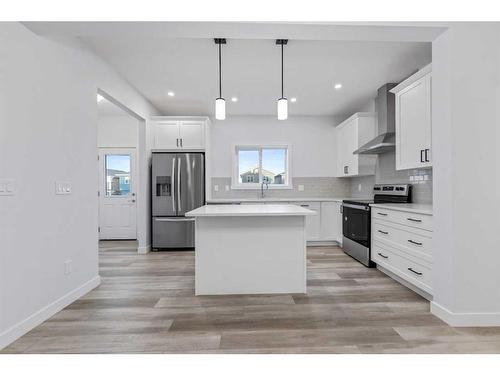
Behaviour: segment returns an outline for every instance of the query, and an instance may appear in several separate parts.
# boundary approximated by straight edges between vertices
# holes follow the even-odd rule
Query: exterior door
[[[100,148],[99,153],[99,237],[101,240],[122,239],[137,239],[136,206],[136,173],[135,148],[119,149],[106,149]]]

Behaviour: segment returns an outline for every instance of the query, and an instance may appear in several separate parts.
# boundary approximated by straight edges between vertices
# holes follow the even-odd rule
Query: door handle
[[[425,149],[425,161],[427,162],[431,161],[428,159],[428,153],[430,149]]]
[[[379,230],[377,231],[385,235],[389,234],[390,233],[385,231]]]
[[[419,275],[419,276],[423,274],[424,273],[420,272],[414,270],[410,267],[407,269],[415,274]]]
[[[177,138],[176,141],[176,147],[179,147],[179,138]]]
[[[423,153],[424,155],[424,150],[422,150],[424,149],[420,150],[420,160],[422,164],[424,162],[424,158]]]
[[[379,252],[378,255],[386,259],[390,258],[388,257],[390,256],[387,256]]]
[[[410,239],[409,238],[408,242],[416,245],[421,246],[423,245],[423,243],[414,241]]]
[[[181,137],[180,142],[180,146],[183,147],[183,140]]]
[[[179,157],[177,165],[177,176],[176,180],[177,184],[177,211],[178,213],[182,211],[180,195],[181,191],[181,186],[180,188],[181,181],[180,177],[181,169],[181,160]]]
[[[417,222],[419,223],[423,221],[421,219],[407,218],[408,221]]]
[[[173,156],[172,161],[172,167],[171,171],[172,175],[172,186],[173,186],[171,194],[172,202],[172,207],[173,211],[177,213],[177,211],[175,199],[175,194],[173,188],[174,190],[176,185],[175,172],[176,158],[177,157]]]
[[[377,213],[377,214],[382,216],[386,216],[389,214],[378,212]]]

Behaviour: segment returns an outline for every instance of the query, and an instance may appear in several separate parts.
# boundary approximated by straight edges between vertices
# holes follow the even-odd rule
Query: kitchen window
[[[232,189],[259,189],[262,183],[267,184],[270,189],[291,189],[290,162],[290,146],[236,146],[233,159],[233,166]]]

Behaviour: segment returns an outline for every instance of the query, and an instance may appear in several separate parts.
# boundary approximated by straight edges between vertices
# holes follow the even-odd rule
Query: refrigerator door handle
[[[177,176],[176,180],[177,190],[177,216],[182,211],[181,202],[181,197],[180,199],[181,191],[181,187],[180,185],[181,181],[180,177],[181,171],[181,158],[178,158],[177,167]]]
[[[175,170],[176,158],[175,155],[172,159],[172,186],[176,187],[175,186],[176,182],[175,177]],[[176,215],[177,213],[175,198],[175,193],[173,192],[171,193],[172,201],[172,205],[173,211],[174,211]]]

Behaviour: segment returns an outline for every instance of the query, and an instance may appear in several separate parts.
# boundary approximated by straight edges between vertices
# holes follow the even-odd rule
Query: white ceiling
[[[280,50],[273,40],[277,37],[287,37],[291,40],[285,48],[285,97],[297,97],[297,102],[288,104],[290,115],[316,115],[345,116],[357,111],[376,95],[377,88],[387,82],[398,82],[416,70],[431,62],[431,42],[443,29],[442,25],[397,23],[391,24],[334,23],[330,24],[266,23],[236,23],[122,22],[117,23],[101,22],[50,23],[42,22],[25,24],[40,35],[78,37],[119,72],[161,111],[168,115],[214,115],[214,99],[218,96],[217,48],[211,37],[228,37],[228,44],[223,47],[223,95],[226,99],[228,115],[275,115],[276,101],[280,94]],[[333,84],[340,81],[344,87],[340,90],[333,90]],[[232,96],[239,97],[237,104],[230,101]],[[175,91],[175,97],[166,96],[168,91]]]
[[[342,116],[358,110],[371,98],[375,97],[377,88],[387,82],[398,82],[431,61],[431,47],[429,43],[403,42],[351,42],[329,41],[299,41],[291,40],[285,48],[285,97],[297,97],[297,102],[289,105],[290,115],[327,115]],[[197,39],[135,38],[92,38],[82,38],[96,52],[113,66],[161,111],[169,115],[214,115],[214,99],[218,96],[218,82],[217,47],[212,39]],[[223,47],[223,95],[226,99],[228,115],[273,115],[276,111],[276,100],[280,95],[280,50],[273,40],[240,40],[229,40]],[[344,87],[340,90],[334,90],[333,84],[340,81]],[[229,100],[233,95],[239,98],[235,104]],[[166,96],[168,91],[174,91],[175,97]]]

